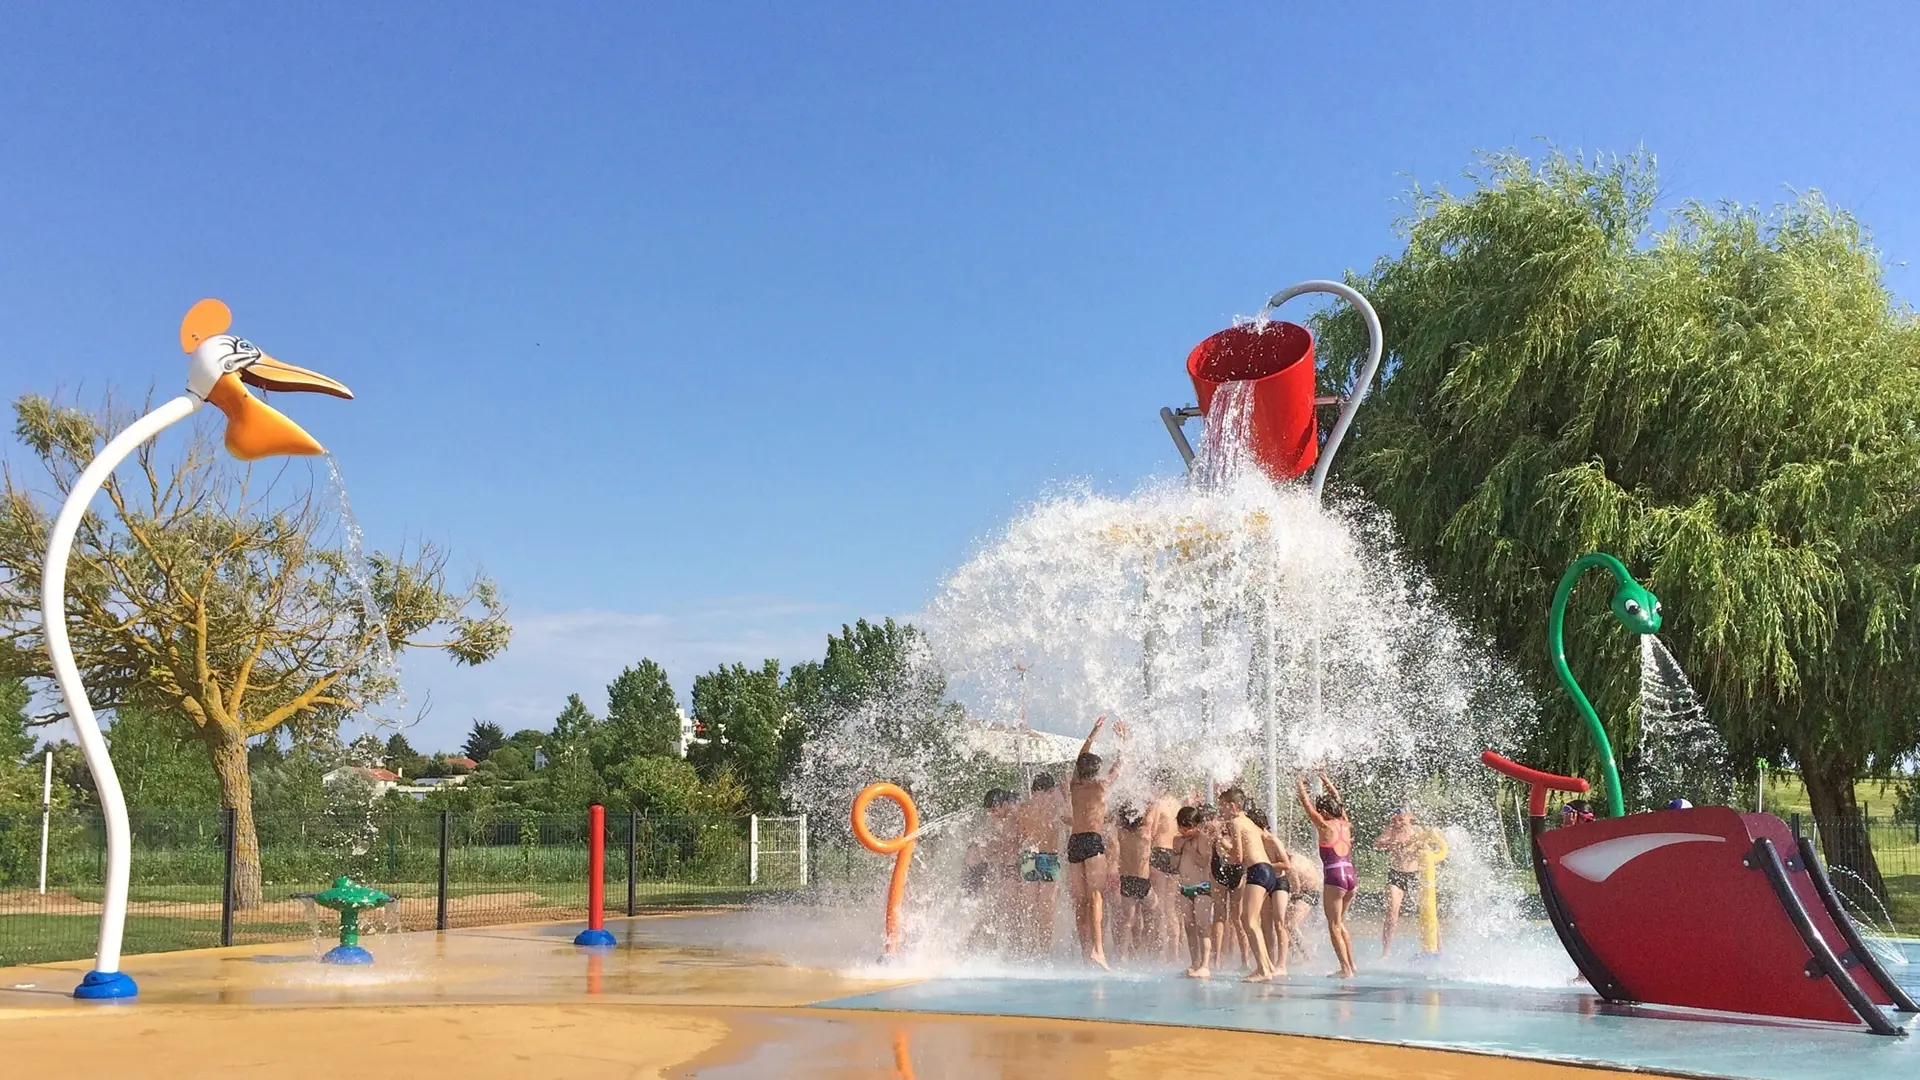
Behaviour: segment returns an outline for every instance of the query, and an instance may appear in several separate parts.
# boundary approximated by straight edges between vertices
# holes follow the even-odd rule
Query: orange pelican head
[[[183,320],[180,333],[182,350],[190,355],[188,391],[220,409],[228,419],[224,445],[237,458],[249,461],[271,456],[324,453],[320,444],[286,416],[248,393],[245,383],[265,390],[321,393],[351,400],[349,388],[331,378],[276,360],[245,339],[227,333],[233,319],[228,306],[216,299],[204,299],[192,307]]]

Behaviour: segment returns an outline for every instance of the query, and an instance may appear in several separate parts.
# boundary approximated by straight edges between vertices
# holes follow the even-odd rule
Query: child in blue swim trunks
[[[1177,814],[1178,836],[1175,846],[1179,894],[1186,911],[1186,927],[1191,963],[1186,972],[1187,977],[1201,979],[1210,978],[1210,967],[1218,947],[1219,923],[1215,916],[1214,883],[1212,879],[1213,861],[1219,839],[1217,816],[1212,807],[1181,807]]]
[[[1022,802],[1016,815],[1019,857],[1018,871],[1024,898],[1020,938],[1024,952],[1043,959],[1051,954],[1063,871],[1060,852],[1067,824],[1066,803],[1051,774],[1041,773],[1034,777],[1028,797]]]

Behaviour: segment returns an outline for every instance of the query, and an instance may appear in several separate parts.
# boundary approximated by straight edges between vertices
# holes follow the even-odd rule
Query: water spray
[[[342,965],[364,965],[373,963],[373,957],[360,943],[359,912],[380,908],[394,902],[395,897],[382,891],[358,884],[346,876],[336,878],[329,889],[315,894],[296,894],[294,899],[305,899],[340,914],[339,943],[320,957],[323,963]]]
[[[1208,415],[1216,391],[1234,383],[1252,383],[1254,420],[1250,451],[1257,463],[1277,480],[1290,480],[1311,467],[1310,489],[1317,503],[1321,497],[1330,467],[1377,372],[1385,345],[1378,315],[1363,294],[1340,282],[1312,279],[1276,293],[1264,305],[1253,323],[1217,333],[1196,347],[1187,360],[1199,405],[1181,409],[1162,408],[1160,415],[1192,477],[1196,456],[1182,429],[1186,419]],[[1310,293],[1332,294],[1357,309],[1368,333],[1368,353],[1347,399],[1317,396],[1312,334],[1302,325],[1270,320],[1271,313],[1291,299]],[[1271,821],[1279,821],[1278,742],[1273,694],[1273,649],[1267,648],[1265,717],[1266,811]],[[1317,611],[1309,639],[1313,718],[1320,717],[1322,669]],[[1323,445],[1318,439],[1317,406],[1343,405]]]

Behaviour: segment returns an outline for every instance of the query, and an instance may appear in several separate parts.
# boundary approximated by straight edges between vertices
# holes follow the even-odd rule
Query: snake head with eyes
[[[1619,583],[1612,597],[1611,608],[1616,619],[1631,632],[1644,635],[1657,633],[1662,627],[1662,607],[1657,597],[1648,589],[1629,577]]]

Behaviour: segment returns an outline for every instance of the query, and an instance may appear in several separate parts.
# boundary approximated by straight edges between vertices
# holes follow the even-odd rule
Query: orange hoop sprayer
[[[915,837],[920,827],[917,809],[908,793],[896,784],[882,782],[869,785],[858,793],[852,805],[851,823],[854,836],[867,849],[877,854],[894,856],[895,861],[888,893],[885,917],[887,955],[896,955],[899,945],[899,913],[904,894],[908,869],[916,843]],[[904,830],[900,836],[884,840],[873,836],[866,823],[866,811],[876,798],[887,798],[901,806],[904,818]]]

